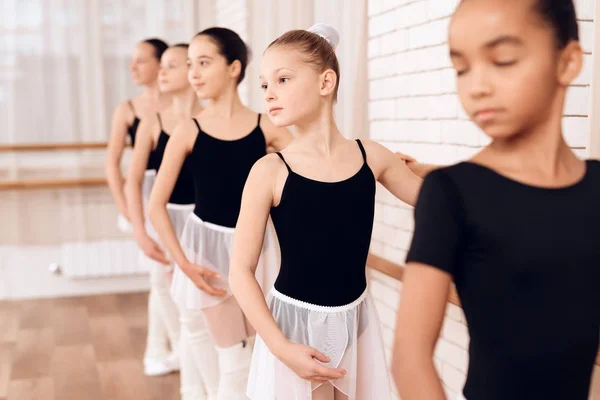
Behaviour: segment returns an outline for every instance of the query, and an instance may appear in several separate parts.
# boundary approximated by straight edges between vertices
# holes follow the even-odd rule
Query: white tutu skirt
[[[176,233],[177,237],[180,239],[187,220],[190,214],[192,214],[195,206],[194,204],[186,204],[184,205],[168,203],[166,207],[167,211]],[[148,257],[141,250],[139,260],[140,264],[146,267],[147,269],[152,270],[152,268],[159,268],[164,269],[165,266],[158,262]],[[160,239],[158,234],[148,219],[146,219],[146,230],[149,236],[159,243],[166,252],[166,249]]]
[[[325,366],[345,369],[348,373],[341,379],[330,382],[351,400],[391,400],[391,388],[378,317],[374,305],[366,292],[351,304],[337,307],[329,307],[310,304],[289,297],[272,288],[268,301],[273,317],[284,334],[290,341],[312,347],[329,357],[331,361]],[[251,400],[312,400],[312,391],[321,385],[301,378],[274,356],[259,336],[257,336],[249,377],[247,395]]]
[[[232,250],[235,228],[225,227],[202,221],[197,215],[190,213],[180,241],[187,259],[191,262],[211,269],[220,274],[221,279],[212,279],[208,281],[211,286],[227,290],[227,295],[220,297],[212,296],[200,290],[179,268],[175,269],[171,290],[176,303],[188,309],[203,309],[215,306],[230,297],[232,293],[229,287],[228,280],[230,260]],[[279,247],[271,223],[268,223],[262,250],[256,270],[256,278],[265,293],[272,287],[279,271]]]
[[[142,197],[143,201],[144,209],[146,209],[146,205],[153,187],[155,181],[156,175],[156,170],[146,170],[145,173],[142,185]],[[133,226],[123,215],[119,213],[117,217],[117,226],[120,231],[124,233],[133,233]]]

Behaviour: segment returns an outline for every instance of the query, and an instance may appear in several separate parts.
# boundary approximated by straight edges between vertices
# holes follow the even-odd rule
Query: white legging
[[[181,390],[182,400],[198,400],[202,399],[217,400],[219,377],[219,369],[218,358],[214,344],[206,327],[201,310],[192,310],[181,308],[180,313],[181,330],[180,351],[181,373]]]
[[[150,358],[164,358],[173,351],[177,355],[179,345],[180,335],[179,315],[178,310],[170,294],[170,283],[166,272],[166,268],[161,264],[142,256],[145,260],[144,263],[150,267],[150,278],[151,284],[150,289],[148,309],[148,330],[147,343],[145,357]]]
[[[184,369],[200,374],[208,400],[235,400],[248,399],[245,395],[253,344],[253,331],[249,331],[246,320],[235,298],[231,296],[216,306],[201,310],[193,310],[180,308],[181,336],[182,400],[194,400],[203,399],[201,392],[202,388],[185,377]]]

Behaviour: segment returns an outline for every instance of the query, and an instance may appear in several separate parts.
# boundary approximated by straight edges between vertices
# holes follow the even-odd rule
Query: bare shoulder
[[[263,179],[270,180],[276,179],[279,174],[286,171],[285,166],[280,158],[274,152],[263,157],[256,162],[252,168],[251,173],[255,176]]]
[[[287,171],[281,159],[275,154],[271,153],[261,158],[253,165],[248,178],[248,185],[254,188],[262,188],[268,191],[273,194],[275,188],[282,185],[282,182],[285,182],[287,175]]]
[[[359,139],[365,149],[367,156],[372,155],[376,158],[383,156],[388,156],[393,154],[388,148],[377,142],[367,139]]]
[[[179,122],[171,134],[171,140],[176,141],[185,145],[185,147],[191,150],[196,140],[198,133],[198,128],[195,121],[192,119],[186,119]]]
[[[410,172],[410,171],[404,162],[399,162],[400,160],[389,148],[377,142],[370,140],[366,140],[360,139],[365,149],[367,156],[367,161],[377,180],[382,174],[391,167],[396,167],[401,168],[395,172]]]
[[[117,120],[124,123],[130,124],[134,120],[135,116],[129,104],[130,99],[120,103],[115,109],[113,115],[113,119]]]

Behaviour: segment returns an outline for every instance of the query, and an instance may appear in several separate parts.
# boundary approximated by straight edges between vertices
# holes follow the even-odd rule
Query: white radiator
[[[66,243],[61,246],[61,256],[58,264],[62,273],[69,278],[78,279],[89,278],[112,277],[141,274],[147,274],[149,271],[141,266],[139,260],[139,248],[134,241],[128,240],[105,240],[107,241],[71,243]]]

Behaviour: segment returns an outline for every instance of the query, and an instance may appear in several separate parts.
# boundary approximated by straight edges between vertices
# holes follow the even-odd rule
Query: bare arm
[[[122,176],[120,166],[123,150],[126,144],[127,131],[128,127],[127,117],[129,111],[125,103],[122,103],[113,114],[111,126],[111,132],[108,144],[107,153],[107,158],[105,164],[105,170],[107,177],[108,185],[114,200],[121,214],[129,219],[124,189],[124,180]]]
[[[147,118],[140,122],[136,135],[136,140],[125,189],[127,196],[127,208],[129,212],[129,216],[134,228],[134,232],[136,240],[146,255],[151,258],[164,264],[169,264],[169,262],[160,246],[151,238],[148,235],[145,228],[145,219],[143,207],[142,188],[145,172],[150,153],[154,147],[154,141],[152,133],[158,126],[157,121]]]
[[[413,173],[422,178],[423,178],[428,174],[434,170],[441,167],[437,165],[420,163],[413,157],[400,152],[394,153],[406,164]]]
[[[415,263],[408,263],[405,271],[401,302],[399,308],[395,337],[392,364],[392,374],[400,396],[404,400],[446,400],[445,394],[433,361],[434,351],[442,325],[446,307],[451,277],[448,273],[423,264]]]
[[[240,299],[245,299],[240,304],[245,314],[274,355],[277,351],[277,347],[287,340],[280,330],[273,318],[266,304],[263,293],[255,277],[255,273],[263,243],[264,237],[273,197],[273,190],[274,182],[272,170],[277,160],[264,159],[257,162],[249,174],[243,193],[240,212],[236,227],[230,265],[229,282],[233,294]]]
[[[418,176],[422,178],[423,178],[431,172],[435,170],[436,169],[443,167],[438,165],[420,163],[416,161],[413,162],[407,162],[406,164],[411,171]]]
[[[176,127],[169,140],[164,155],[150,198],[148,206],[148,215],[155,229],[175,262],[186,275],[202,290],[212,295],[223,295],[227,293],[223,290],[217,290],[208,285],[205,278],[210,277],[219,277],[216,273],[203,267],[193,264],[187,259],[178,239],[177,235],[169,216],[166,207],[175,185],[185,159],[191,150],[197,133],[194,123],[190,120],[183,122]]]
[[[290,342],[283,334],[269,311],[261,289],[255,277],[255,272],[263,244],[264,236],[277,180],[277,171],[285,171],[279,164],[278,158],[274,156],[267,156],[256,163],[250,173],[244,189],[239,218],[236,226],[230,270],[229,283],[233,294],[244,301],[238,301],[244,313],[272,353],[302,378],[317,382],[321,382],[342,377],[345,372],[340,369],[332,369],[324,367],[315,360],[328,363],[327,357],[312,348]]]
[[[414,206],[422,183],[422,179],[413,173],[399,157],[384,146],[372,141],[367,140],[363,141],[368,156],[368,160],[377,180],[393,194],[394,196],[408,204]]]
[[[189,130],[185,129],[188,124],[188,120],[176,127],[167,144],[165,151],[150,197],[148,204],[148,215],[155,229],[175,262],[181,266],[188,262],[180,244],[166,208],[184,161],[188,154],[191,148],[188,144],[189,140]]]
[[[276,127],[270,120],[267,115],[263,115],[260,125],[265,135],[267,143],[267,148],[276,152],[284,149],[293,139],[291,132],[287,128],[283,127]]]

